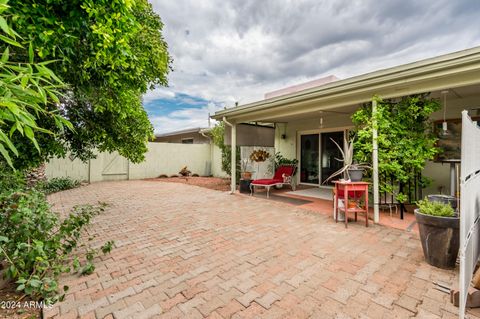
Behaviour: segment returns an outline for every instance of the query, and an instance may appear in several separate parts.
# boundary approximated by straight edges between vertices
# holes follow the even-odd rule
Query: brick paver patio
[[[63,278],[62,283],[71,285],[65,301],[45,313],[46,318],[243,318],[405,318],[411,316],[422,318],[456,318],[457,309],[450,304],[448,295],[436,289],[433,281],[453,284],[456,273],[432,268],[423,261],[421,246],[415,234],[377,225],[366,229],[362,223],[350,223],[347,231],[342,223],[336,224],[324,215],[312,213],[289,205],[255,198],[250,198],[187,185],[147,181],[99,183],[51,195],[50,200],[58,211],[65,211],[76,204],[103,201],[111,204],[102,215],[95,218],[89,234],[96,234],[99,244],[107,240],[115,240],[116,245],[111,254],[96,260],[96,273],[84,277],[72,276]]]

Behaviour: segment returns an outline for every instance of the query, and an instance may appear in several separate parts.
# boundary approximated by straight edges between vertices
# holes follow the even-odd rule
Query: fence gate
[[[475,121],[474,123],[469,116],[467,111],[462,111],[462,118],[461,157],[461,173],[460,180],[461,184],[460,233],[460,274],[459,279],[460,295],[459,314],[460,318],[464,319],[468,291],[479,255],[480,239],[479,233],[480,227],[480,129]]]
[[[119,180],[127,180],[129,176],[129,165],[128,161],[125,157],[121,156],[116,152],[110,153],[104,152],[106,153],[101,153],[103,165],[101,175],[102,173],[102,180],[106,181]]]

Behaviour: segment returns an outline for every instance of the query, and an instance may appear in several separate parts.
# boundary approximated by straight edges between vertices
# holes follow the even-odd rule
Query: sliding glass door
[[[321,185],[335,172],[343,166],[342,155],[340,151],[333,141],[334,141],[343,149],[344,131],[338,131],[336,132],[330,132],[310,134],[304,134],[300,135],[300,183]],[[329,181],[326,185],[332,185]]]
[[[300,175],[300,183],[319,184],[319,134],[309,134],[307,135],[301,135],[301,152]]]
[[[321,133],[321,182],[322,184],[334,173],[343,167],[342,155],[340,150],[334,142],[334,141],[343,149],[344,145],[343,141],[344,137],[344,132],[330,132],[328,133]],[[343,176],[338,176],[333,179],[338,179]],[[330,186],[332,184],[330,180],[329,182]]]

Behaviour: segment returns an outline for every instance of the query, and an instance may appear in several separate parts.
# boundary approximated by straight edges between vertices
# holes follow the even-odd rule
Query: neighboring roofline
[[[336,96],[353,91],[360,94],[367,92],[374,87],[381,87],[396,82],[406,86],[411,81],[420,79],[429,74],[437,72],[444,69],[460,68],[470,63],[480,63],[480,46],[460,51],[422,60],[369,73],[325,84],[318,87],[308,89],[284,95],[218,111],[211,117],[218,120],[224,117],[231,118],[240,117],[252,112],[261,111],[265,111],[272,108],[330,96]]]
[[[164,133],[159,134],[155,134],[155,137],[165,137],[177,135],[193,133],[201,133],[199,132],[208,129],[206,128],[197,127],[197,128],[184,129],[182,130],[175,131]]]

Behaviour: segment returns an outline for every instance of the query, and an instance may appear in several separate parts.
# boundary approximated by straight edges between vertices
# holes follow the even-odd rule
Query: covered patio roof
[[[383,98],[389,98],[403,96],[417,93],[430,92],[448,88],[452,89],[471,85],[480,84],[480,46],[465,50],[377,71],[337,81],[313,88],[251,103],[216,112],[211,118],[219,120],[225,117],[229,120],[237,123],[253,121],[278,122],[287,118],[324,110],[329,110],[344,106],[349,106],[371,101],[373,96],[377,95]]]
[[[426,92],[432,92],[447,89],[453,89],[469,87],[478,92],[477,87],[480,83],[480,46],[470,49],[444,55],[370,73],[330,83],[316,87],[216,112],[213,119],[222,120],[231,128],[231,194],[235,193],[236,187],[236,158],[237,124],[244,122],[286,122],[296,118],[309,116],[322,111],[336,111],[340,108],[356,106],[363,103],[372,101],[372,114],[376,114],[377,102],[374,96],[382,98],[391,98]],[[374,220],[377,224],[379,220],[379,187],[378,164],[377,130],[373,128],[373,149],[372,153]],[[372,124],[376,128],[376,121]]]

